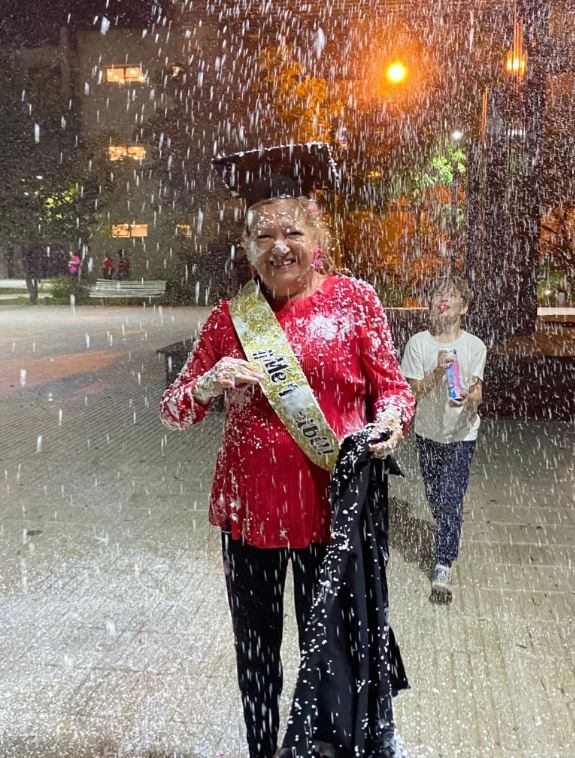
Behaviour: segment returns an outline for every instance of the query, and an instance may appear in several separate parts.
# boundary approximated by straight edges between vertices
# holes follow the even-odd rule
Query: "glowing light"
[[[389,82],[393,84],[397,84],[402,83],[406,79],[408,74],[408,70],[404,63],[400,61],[396,61],[388,65],[385,73],[386,77]]]
[[[463,132],[460,130],[458,130],[457,129],[452,132],[451,137],[454,141],[458,142],[459,141],[463,138]]]
[[[107,83],[117,84],[128,83],[141,83],[146,81],[146,76],[141,66],[109,66],[105,68],[106,80]]]
[[[516,76],[520,76],[524,75],[526,68],[526,55],[520,55],[514,54],[511,52],[507,55],[506,64],[506,68],[507,72],[511,74]]]
[[[136,223],[137,224],[122,223],[124,224],[113,224],[111,230],[111,236],[115,238],[142,238],[148,236],[148,225]]]
[[[526,55],[524,51],[524,35],[523,20],[518,17],[517,8],[517,4],[515,1],[514,8],[513,43],[506,59],[505,68],[508,74],[519,79],[525,74],[526,66]]]
[[[146,149],[144,146],[138,145],[129,146],[123,145],[113,145],[108,147],[106,151],[108,159],[112,161],[119,161],[128,158],[135,160],[145,160],[147,156]]]

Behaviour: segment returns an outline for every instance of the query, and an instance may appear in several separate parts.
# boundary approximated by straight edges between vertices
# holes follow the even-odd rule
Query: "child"
[[[450,602],[452,598],[452,564],[457,558],[462,526],[463,499],[468,485],[471,461],[475,450],[480,419],[476,411],[482,400],[482,384],[486,355],[486,345],[477,337],[461,328],[461,317],[467,312],[471,295],[469,287],[463,279],[453,276],[441,281],[431,293],[430,308],[430,329],[418,333],[411,337],[406,346],[401,367],[413,390],[417,400],[415,427],[419,459],[428,502],[436,523],[435,549],[436,563],[432,581],[431,601]],[[459,364],[462,389],[454,399],[449,396],[447,370],[456,360]]]

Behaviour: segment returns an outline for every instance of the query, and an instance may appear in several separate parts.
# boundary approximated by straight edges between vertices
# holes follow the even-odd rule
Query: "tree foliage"
[[[262,50],[258,67],[262,77],[255,84],[260,105],[282,124],[286,139],[296,142],[303,142],[315,140],[329,141],[333,136],[336,121],[341,115],[344,105],[331,94],[332,87],[326,79],[309,74],[302,63],[296,59],[291,47],[283,42],[278,46],[269,47]]]
[[[62,93],[58,88],[59,80],[53,83],[50,69],[43,74],[36,73],[35,79],[21,80],[6,59],[0,60],[0,83],[3,95],[3,107],[0,111],[0,171],[2,175],[0,186],[0,246],[4,248],[16,244],[24,247],[39,243],[47,244],[78,245],[81,240],[87,240],[97,219],[97,212],[102,209],[102,181],[97,175],[97,151],[81,143],[78,137],[74,112],[64,105]]]

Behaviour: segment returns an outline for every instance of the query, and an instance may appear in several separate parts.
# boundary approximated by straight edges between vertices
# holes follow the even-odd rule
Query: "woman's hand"
[[[248,384],[258,384],[263,378],[262,373],[245,360],[228,357],[223,357],[211,369],[200,377],[196,382],[193,393],[197,400],[204,403],[221,394],[227,389],[231,389],[237,386]]]
[[[395,408],[389,408],[380,415],[374,423],[371,438],[373,440],[379,439],[382,435],[391,435],[382,442],[376,442],[368,447],[376,458],[384,458],[391,454],[400,445],[404,438],[401,420],[401,413]]]
[[[374,457],[381,458],[385,458],[396,450],[403,440],[404,436],[401,430],[395,430],[388,439],[380,443],[370,445],[369,450],[373,453]]]

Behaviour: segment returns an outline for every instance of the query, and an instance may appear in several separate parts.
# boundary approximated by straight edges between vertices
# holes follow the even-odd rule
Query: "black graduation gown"
[[[335,746],[343,758],[359,756],[376,756],[383,724],[392,720],[391,697],[408,685],[401,657],[388,621],[389,611],[386,566],[388,555],[388,502],[387,473],[403,474],[392,457],[381,462],[369,452],[369,431],[363,430],[343,440],[330,488],[330,498],[333,510],[332,536],[321,571],[318,590],[314,599],[295,692],[281,755],[299,758],[313,755],[312,742],[324,741]]]

